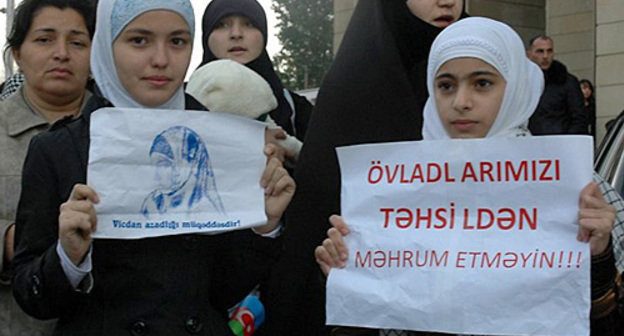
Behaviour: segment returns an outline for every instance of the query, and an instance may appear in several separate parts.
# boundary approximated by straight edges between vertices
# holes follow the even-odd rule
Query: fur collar
[[[546,72],[545,70],[545,75],[546,85],[554,84],[557,85],[561,85],[565,83],[567,79],[568,72],[567,71],[567,67],[563,64],[554,59],[551,66]]]

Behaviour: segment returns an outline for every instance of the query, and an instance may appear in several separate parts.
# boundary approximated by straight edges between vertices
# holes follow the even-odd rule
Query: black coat
[[[579,83],[576,77],[568,73],[567,68],[561,63],[555,60],[547,71],[544,72],[545,76],[545,88],[537,108],[530,120],[529,124],[529,128],[532,134],[536,135],[559,134],[588,134],[588,123],[584,107],[583,98]]]
[[[291,91],[290,92],[291,96],[293,100],[294,109],[295,113],[294,120],[294,131],[296,138],[303,142],[306,134],[310,118],[312,114],[313,108],[312,104],[306,98]]]
[[[297,191],[287,212],[284,236],[284,252],[273,272],[269,287],[267,335],[324,335],[328,332],[325,328],[325,303],[324,280],[314,257],[314,249],[324,240],[329,225],[328,218],[331,214],[340,213],[340,174],[335,151],[336,147],[354,144],[421,139],[422,111],[427,95],[425,84],[426,62],[430,46],[440,29],[428,24],[412,15],[403,0],[366,0],[359,1],[336,57],[322,84],[295,172]]]
[[[59,205],[68,198],[75,183],[85,183],[89,140],[89,118],[92,111],[110,104],[95,96],[87,105],[81,117],[73,121],[65,120],[56,123],[50,131],[35,137],[31,143],[24,167],[23,188],[17,215],[14,293],[18,302],[27,313],[41,319],[58,318],[57,335],[231,335],[226,318],[226,310],[240,300],[267,275],[268,269],[280,249],[280,241],[261,237],[248,230],[216,235],[186,235],[133,240],[93,240],[93,289],[88,293],[76,292],[68,281],[61,267],[57,253]],[[187,96],[187,106],[197,109],[198,105],[191,104]]]
[[[589,135],[591,135],[595,138],[597,136],[596,131],[596,107],[595,98],[592,96],[584,107],[585,109],[588,126]]]

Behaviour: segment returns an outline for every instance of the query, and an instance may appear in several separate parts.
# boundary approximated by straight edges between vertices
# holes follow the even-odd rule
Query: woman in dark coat
[[[587,79],[583,79],[579,81],[581,90],[583,95],[584,101],[584,105],[588,123],[589,127],[588,134],[596,138],[596,108],[594,87],[592,83]]]
[[[365,0],[358,3],[341,46],[321,88],[295,174],[298,190],[288,210],[284,235],[285,249],[277,266],[273,271],[267,310],[267,335],[326,335],[324,307],[325,301],[324,280],[314,259],[314,249],[322,241],[329,226],[328,217],[334,213],[340,213],[340,175],[335,152],[336,147],[355,144],[421,139],[422,110],[427,97],[425,82],[426,74],[426,62],[430,46],[441,29],[463,15],[462,0],[440,1],[404,0]],[[420,8],[427,5],[431,8]]]

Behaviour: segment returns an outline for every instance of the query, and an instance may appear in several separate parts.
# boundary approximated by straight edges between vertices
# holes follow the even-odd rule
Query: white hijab
[[[195,25],[193,8],[188,0],[100,0],[98,4],[95,35],[93,39],[90,64],[94,78],[104,98],[108,99],[115,107],[146,108],[130,96],[119,80],[113,55],[113,43],[120,33],[130,22],[143,13],[154,10],[170,10],[182,16],[188,24],[193,38]],[[184,89],[180,87],[170,100],[155,108],[164,109],[185,109]]]
[[[446,139],[450,138],[440,119],[434,97],[434,82],[435,76],[439,69],[445,62],[457,58],[468,57],[480,59],[497,69],[506,81],[504,95],[498,115],[486,137],[505,137],[525,135],[529,135],[527,128],[529,118],[536,108],[544,87],[544,77],[540,68],[526,57],[523,42],[516,32],[506,24],[488,18],[476,17],[470,17],[456,22],[441,32],[433,43],[429,56],[427,74],[427,86],[430,96],[426,103],[424,111],[423,138],[427,140]]]

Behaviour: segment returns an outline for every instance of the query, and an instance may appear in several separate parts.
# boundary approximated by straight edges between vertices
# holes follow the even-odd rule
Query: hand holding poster
[[[247,119],[213,112],[107,108],[94,112],[91,118],[91,139],[89,155],[88,183],[98,194],[101,201],[96,207],[98,226],[93,238],[109,238],[132,239],[176,234],[233,230],[265,224],[264,193],[259,181],[267,161],[263,153],[264,141],[264,125]]]
[[[342,214],[351,232],[345,239],[350,253],[346,268],[331,270],[327,286],[327,324],[470,334],[511,335],[589,335],[590,285],[589,277],[590,257],[588,245],[577,241],[579,193],[592,177],[592,143],[588,137],[561,137],[507,138],[415,142],[352,146],[338,149],[342,180]]]

